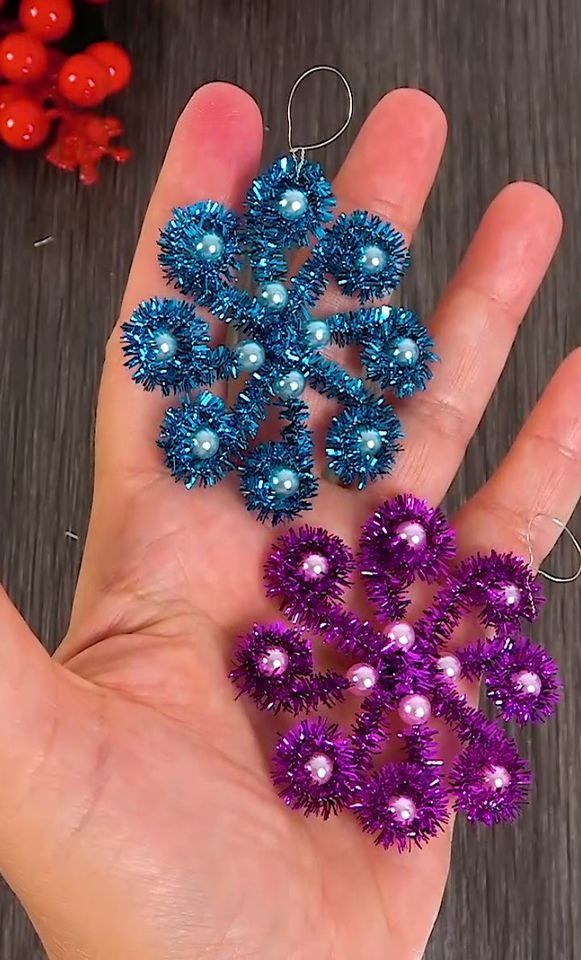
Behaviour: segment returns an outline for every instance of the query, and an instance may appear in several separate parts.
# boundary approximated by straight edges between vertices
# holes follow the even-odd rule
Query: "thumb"
[[[40,755],[54,720],[56,705],[56,668],[48,655],[10,600],[4,590],[0,587],[0,781],[2,785],[0,792],[0,811],[4,804],[13,802],[28,774],[41,759]]]

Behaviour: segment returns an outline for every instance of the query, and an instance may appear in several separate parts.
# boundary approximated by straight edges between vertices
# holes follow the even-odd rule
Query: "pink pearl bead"
[[[317,579],[329,572],[329,563],[326,557],[320,554],[312,553],[307,556],[303,561],[302,566],[302,570],[303,574],[307,579],[312,580]]]
[[[493,765],[486,770],[484,774],[484,784],[492,791],[501,791],[510,785],[511,781],[510,775],[504,767],[497,765]]]
[[[398,707],[398,712],[401,719],[408,725],[417,725],[425,723],[430,718],[431,712],[431,705],[429,700],[421,694],[411,694],[402,698]]]
[[[305,766],[313,781],[320,784],[326,784],[330,779],[333,773],[333,762],[330,757],[323,753],[319,753],[312,756],[307,762]]]
[[[400,621],[391,625],[388,630],[387,637],[391,642],[388,647],[388,649],[394,644],[398,647],[404,650],[410,650],[413,646],[415,642],[415,631],[411,624],[404,621]]]
[[[391,798],[389,802],[389,809],[393,816],[394,820],[403,825],[413,822],[417,815],[417,809],[415,803],[409,798],[405,796],[397,796]]]
[[[521,596],[521,591],[515,584],[509,583],[502,588],[502,595],[507,606],[512,607],[519,603]]]
[[[270,647],[261,657],[258,666],[258,668],[262,674],[269,677],[282,675],[288,667],[289,658],[287,653],[284,649],[276,647]]]
[[[542,682],[540,677],[533,671],[522,670],[514,676],[514,683],[517,690],[521,691],[531,696],[538,697],[542,689]]]
[[[371,665],[364,663],[358,663],[350,668],[346,673],[346,678],[351,685],[351,692],[358,695],[364,695],[371,691],[375,686],[377,682],[377,672]]]
[[[405,540],[409,545],[415,549],[421,549],[425,547],[427,540],[425,528],[420,523],[413,521],[405,521],[396,527],[396,533],[399,539]]]
[[[461,665],[459,660],[454,654],[449,654],[440,657],[437,662],[437,667],[445,676],[448,680],[455,680],[461,675]]]

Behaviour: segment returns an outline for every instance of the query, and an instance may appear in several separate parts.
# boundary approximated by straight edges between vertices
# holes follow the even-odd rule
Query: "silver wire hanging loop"
[[[287,108],[288,134],[289,149],[292,154],[298,153],[303,160],[306,150],[314,150],[322,148],[332,143],[342,135],[350,124],[353,114],[353,92],[345,76],[337,68],[326,65],[317,65],[306,70],[297,78],[290,91]],[[341,81],[347,93],[348,101],[348,113],[343,125],[331,136],[323,140],[311,144],[295,145],[292,140],[292,109],[293,99],[299,86],[307,77],[316,72],[330,72],[337,76]]]
[[[539,575],[552,582],[557,583],[570,583],[576,581],[581,575],[581,545],[573,533],[565,523],[558,518],[542,513],[538,513],[530,519],[527,529],[526,538],[529,551],[529,561],[534,570],[534,557],[532,545],[531,530],[535,521],[542,518],[550,520],[553,523],[563,532],[567,535],[573,544],[580,559],[579,565],[576,571],[573,575],[565,577],[556,576],[540,568],[537,571]]]

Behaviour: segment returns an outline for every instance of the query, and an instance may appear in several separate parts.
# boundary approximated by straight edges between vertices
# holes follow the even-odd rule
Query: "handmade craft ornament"
[[[515,818],[527,797],[531,775],[515,744],[494,721],[469,704],[457,684],[458,679],[482,680],[487,696],[503,720],[524,724],[544,721],[556,708],[561,686],[556,664],[541,646],[531,643],[521,632],[521,621],[534,621],[542,606],[542,593],[531,566],[511,553],[472,556],[454,566],[455,536],[443,513],[410,495],[401,495],[383,504],[364,524],[357,558],[341,540],[321,528],[306,526],[288,532],[275,544],[265,566],[266,594],[277,599],[291,624],[256,625],[239,644],[231,677],[241,693],[250,696],[261,709],[299,714],[338,704],[349,692],[362,699],[351,729],[347,733],[323,716],[307,717],[280,737],[273,761],[273,780],[288,806],[325,817],[347,808],[355,812],[361,826],[378,844],[403,850],[437,835],[446,823],[451,805],[470,820],[490,825]],[[315,671],[311,639],[317,637],[354,661],[345,673]],[[357,570],[377,618],[378,629],[343,606],[343,597]],[[446,723],[459,739],[460,751],[449,772],[445,772],[432,722]],[[429,606],[413,624],[408,621],[409,589],[417,579],[437,588]],[[483,635],[459,650],[451,644],[456,628],[469,612],[477,612]],[[391,740],[406,757],[378,765],[378,755]]]
[[[412,311],[393,306],[362,306],[386,297],[397,287],[410,259],[402,235],[388,223],[362,210],[332,218],[335,198],[320,166],[305,159],[305,148],[294,147],[289,135],[290,153],[277,160],[250,186],[242,218],[212,199],[176,209],[161,234],[159,260],[165,275],[190,301],[155,298],[140,304],[122,332],[123,350],[134,380],[148,390],[181,395],[181,405],[168,408],[158,441],[173,477],[187,486],[211,486],[236,469],[248,509],[274,524],[294,518],[310,507],[317,490],[308,407],[303,394],[307,387],[339,402],[343,409],[331,421],[326,440],[327,466],[345,484],[361,487],[391,470],[403,436],[400,422],[388,401],[329,357],[328,347],[358,344],[367,378],[401,399],[426,386],[434,356],[430,336]],[[314,312],[331,278],[346,295],[359,300],[362,307],[324,317]],[[238,331],[239,342],[232,347],[211,345],[208,324],[197,311],[200,306]],[[283,424],[278,441],[255,443],[269,406],[274,407]],[[217,381],[229,381],[237,396],[230,406],[207,389]],[[253,295],[235,282],[244,261],[249,264],[258,289]],[[290,279],[286,253],[308,247],[308,254]]]

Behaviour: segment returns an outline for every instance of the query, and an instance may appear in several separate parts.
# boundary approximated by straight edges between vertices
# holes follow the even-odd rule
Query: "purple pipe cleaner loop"
[[[480,709],[470,706],[457,684],[460,679],[480,680],[502,720],[523,724],[545,720],[556,708],[561,687],[556,664],[546,651],[523,636],[520,625],[537,617],[544,600],[532,570],[520,557],[494,552],[470,557],[454,567],[455,537],[443,513],[409,494],[385,502],[363,525],[358,558],[339,538],[320,528],[306,526],[286,532],[275,544],[265,564],[266,595],[276,599],[292,624],[256,625],[239,645],[231,678],[262,709],[304,714],[342,701],[347,693],[361,699],[349,733],[320,717],[304,719],[278,740],[272,776],[287,806],[326,817],[348,807],[377,844],[402,850],[422,844],[444,829],[450,805],[473,821],[489,824],[515,819],[527,798],[531,776],[514,743]],[[315,673],[311,641],[316,637],[353,661],[344,673]],[[459,752],[447,780],[431,719],[444,723],[459,738]],[[363,619],[343,603],[356,573],[360,576],[376,615],[375,622]],[[407,592],[415,581],[432,584],[436,591],[415,624],[403,619],[409,606]],[[482,633],[461,649],[454,649],[454,633],[468,613],[477,613]],[[382,763],[381,754],[396,745],[405,758]]]

